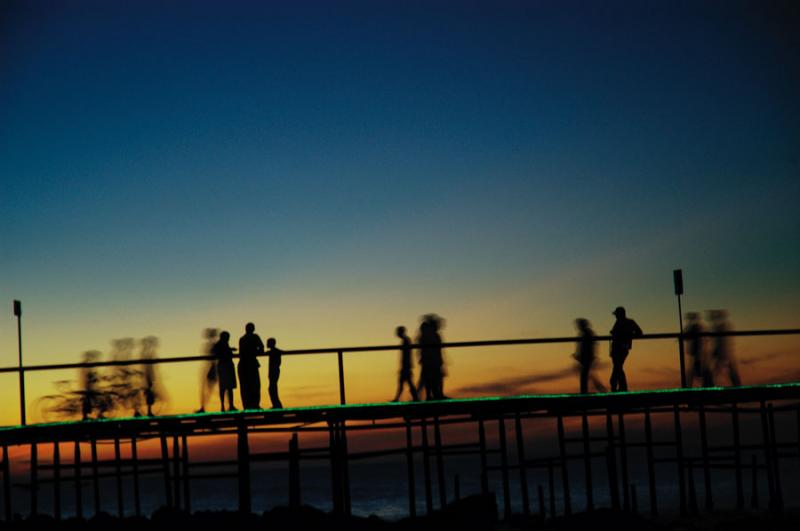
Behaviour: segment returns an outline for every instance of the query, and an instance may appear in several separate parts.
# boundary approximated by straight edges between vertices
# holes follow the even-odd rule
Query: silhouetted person
[[[439,400],[447,398],[443,392],[444,364],[441,343],[441,338],[438,332],[442,322],[438,316],[431,314],[423,317],[423,321],[420,326],[420,334],[419,338],[421,374],[420,383],[426,394],[426,400]]]
[[[81,377],[83,389],[82,419],[87,420],[95,408],[98,401],[99,390],[98,389],[99,379],[97,371],[95,367],[83,367],[81,370]],[[100,356],[100,351],[89,351],[84,352],[83,363],[92,363],[97,362]]]
[[[273,409],[277,409],[284,408],[279,398],[278,387],[278,382],[280,375],[281,360],[282,356],[282,351],[276,347],[276,341],[274,337],[267,340],[268,356],[269,360],[268,367],[268,373],[269,383],[268,390]]]
[[[109,396],[115,402],[115,406],[123,410],[130,410],[134,416],[140,416],[139,405],[140,407],[141,389],[139,383],[142,375],[141,371],[128,365],[118,365],[111,368]],[[135,343],[134,338],[113,339],[111,357],[113,361],[127,361],[131,359]]]
[[[157,379],[156,366],[154,363],[145,363],[143,369],[143,393],[148,416],[153,416],[153,407],[156,402],[163,399],[163,391],[159,388]],[[158,344],[158,338],[151,336],[141,339],[142,347],[141,358],[145,360],[153,360],[156,356],[156,351]]]
[[[730,326],[727,320],[727,310],[713,310],[708,313],[712,332],[716,334],[721,334],[714,337],[714,344],[711,358],[714,365],[714,370],[715,378],[719,383],[719,376],[727,375],[731,386],[740,386],[741,382],[736,361],[730,345],[730,338],[726,335],[730,330]]]
[[[414,401],[418,401],[418,396],[416,388],[412,378],[412,356],[411,341],[406,334],[406,330],[404,326],[397,326],[396,331],[397,337],[401,339],[401,366],[399,375],[397,393],[393,400],[394,402],[398,401],[402,393],[404,383],[407,384]]]
[[[601,392],[605,392],[605,388],[602,384],[592,373],[592,368],[596,359],[595,352],[595,334],[588,320],[581,318],[575,320],[575,324],[580,334],[576,346],[576,351],[573,356],[579,364],[580,376],[580,393],[584,394],[588,393],[588,385],[590,378],[596,388]]]
[[[643,332],[636,322],[626,317],[626,312],[624,308],[620,306],[615,309],[613,313],[616,317],[616,321],[610,333],[612,337],[611,341],[610,354],[613,366],[610,384],[612,392],[628,390],[627,380],[623,368],[624,363],[632,346],[633,339],[642,336]]]
[[[212,348],[212,353],[215,357],[217,361],[217,375],[218,379],[221,410],[225,411],[224,395],[228,395],[229,411],[236,411],[234,404],[233,391],[237,386],[233,360],[233,349],[229,346],[230,335],[227,331],[223,331],[220,335],[218,340]]]
[[[704,339],[703,334],[705,331],[699,318],[699,314],[695,312],[688,312],[686,315],[686,327],[684,335],[687,345],[686,351],[688,352],[690,360],[689,376],[687,379],[688,386],[693,387],[695,379],[700,380],[700,385],[704,387],[713,386],[713,379],[704,348]]]
[[[252,323],[246,324],[246,333],[239,339],[239,356],[238,371],[241,397],[244,409],[256,409],[260,408],[260,390],[261,390],[259,369],[260,365],[257,356],[263,354],[264,350],[264,345],[260,337],[254,333],[256,326]]]
[[[419,346],[419,355],[420,375],[418,387],[417,391],[419,396],[424,391],[427,400],[433,400],[434,394],[434,387],[432,380],[431,372],[433,371],[432,354],[430,346],[430,325],[427,321],[423,321],[420,325],[417,342]]]
[[[197,413],[204,412],[209,399],[218,380],[216,364],[216,360],[210,360],[203,366],[201,374],[200,403],[200,407]],[[202,352],[204,356],[213,356],[212,348],[218,340],[219,332],[216,328],[208,328],[204,330],[204,336],[206,340]]]

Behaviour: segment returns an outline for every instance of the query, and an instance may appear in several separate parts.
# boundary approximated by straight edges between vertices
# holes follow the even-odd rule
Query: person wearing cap
[[[628,390],[627,381],[623,368],[624,362],[628,355],[629,351],[632,347],[632,342],[634,338],[640,337],[644,334],[641,329],[635,321],[626,317],[626,312],[624,308],[620,306],[615,309],[613,313],[616,317],[616,321],[610,333],[611,337],[610,356],[612,360],[613,367],[610,382],[612,392]]]

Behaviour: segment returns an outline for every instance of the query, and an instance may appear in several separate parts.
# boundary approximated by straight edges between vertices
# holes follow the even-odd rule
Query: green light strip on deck
[[[509,401],[531,399],[556,399],[590,397],[602,397],[643,396],[654,394],[660,395],[693,393],[704,394],[730,390],[759,390],[800,388],[800,381],[791,383],[730,387],[712,387],[683,389],[679,388],[620,392],[612,392],[585,394],[555,394],[519,395],[504,397],[488,397],[456,398],[435,401],[363,403],[339,405],[328,405],[293,407],[276,410],[266,409],[239,410],[235,412],[212,412],[180,414],[150,417],[146,416],[136,417],[122,417],[86,420],[87,421],[64,421],[0,427],[0,432],[26,428],[44,428],[70,425],[127,422],[147,422],[151,421],[207,418],[223,416],[231,416],[262,415],[271,411],[283,413],[342,410],[363,408],[386,407],[401,407],[412,404],[459,404]]]

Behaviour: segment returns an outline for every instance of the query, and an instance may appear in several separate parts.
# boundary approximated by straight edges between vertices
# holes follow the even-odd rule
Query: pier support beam
[[[237,429],[237,450],[238,472],[238,486],[239,512],[248,513],[252,512],[251,497],[250,458],[247,426],[243,423],[240,423]],[[176,477],[176,483],[178,482]]]

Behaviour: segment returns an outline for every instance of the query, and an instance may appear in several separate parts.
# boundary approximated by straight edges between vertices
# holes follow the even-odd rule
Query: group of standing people
[[[404,326],[398,326],[396,330],[397,337],[401,339],[401,366],[399,374],[397,393],[392,401],[398,401],[402,393],[404,385],[407,385],[414,401],[418,400],[424,390],[426,400],[439,400],[446,399],[443,390],[443,381],[446,374],[440,331],[443,326],[443,319],[435,314],[429,314],[422,317],[417,343],[419,347],[419,363],[421,370],[419,381],[415,384],[413,380],[412,369],[412,344]]]
[[[204,382],[201,389],[201,406],[198,412],[204,412],[213,387],[218,384],[221,409],[225,411],[225,396],[228,400],[228,411],[236,411],[233,395],[233,390],[237,388],[237,375],[243,409],[261,409],[261,385],[259,356],[266,354],[268,358],[268,374],[269,384],[268,391],[273,408],[283,408],[278,392],[282,351],[276,347],[276,341],[273,337],[267,340],[266,349],[259,335],[255,333],[255,324],[247,323],[244,334],[239,340],[239,363],[234,371],[233,354],[237,349],[230,346],[230,334],[226,331],[219,332],[215,329],[209,329],[205,331],[207,353],[214,358],[204,370]]]

